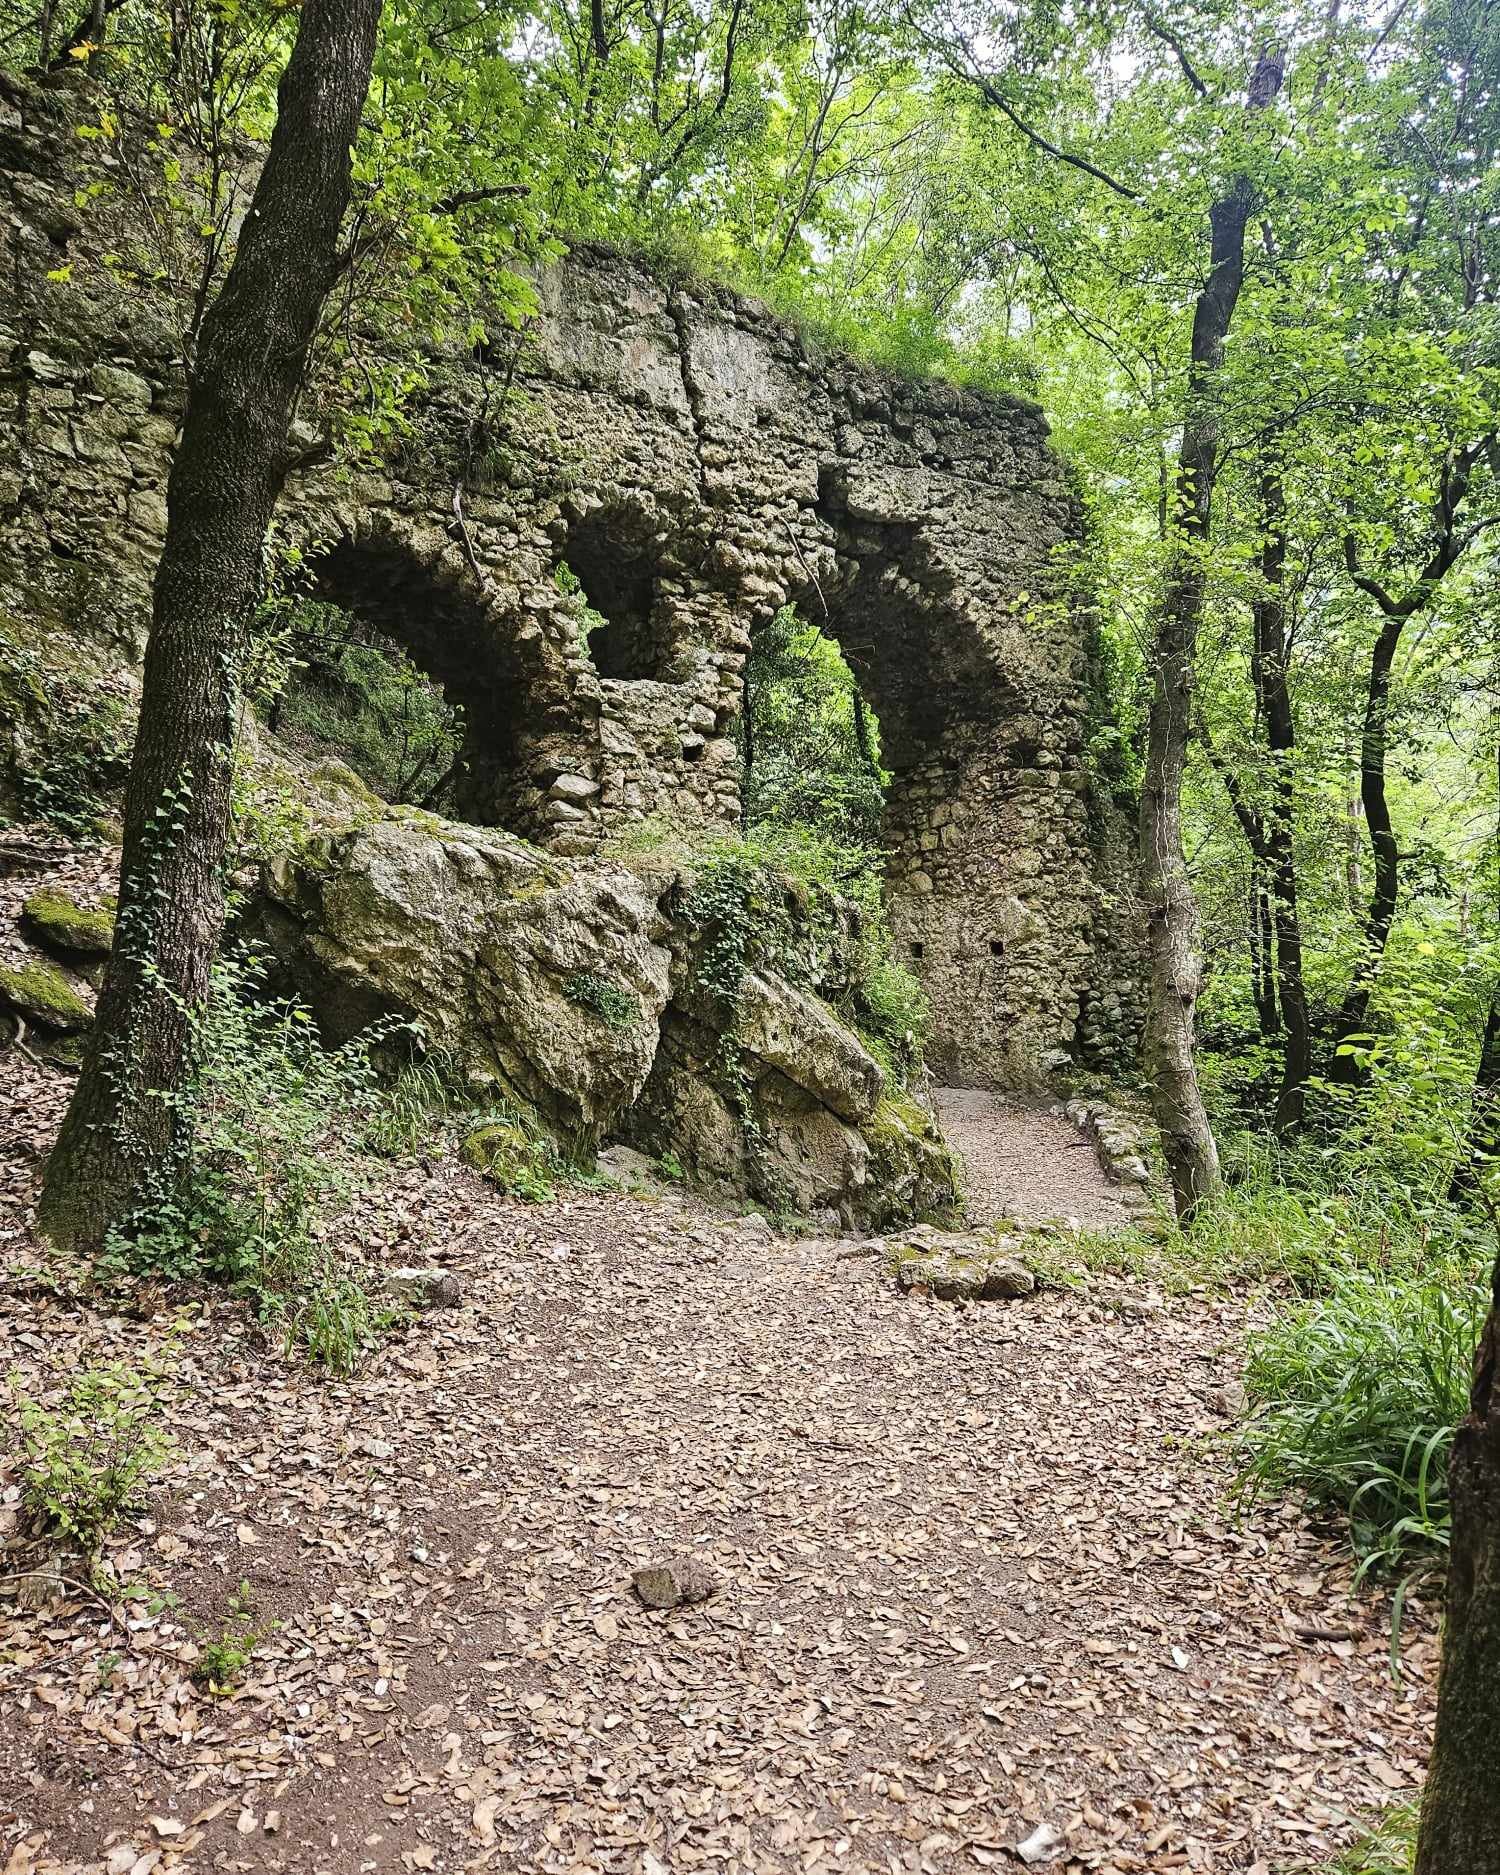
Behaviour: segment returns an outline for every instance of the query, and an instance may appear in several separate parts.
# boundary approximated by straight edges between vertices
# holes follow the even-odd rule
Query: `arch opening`
[[[526,691],[508,635],[498,631],[478,595],[455,575],[429,564],[400,539],[376,534],[346,537],[308,559],[302,587],[292,606],[292,654],[298,662],[270,726],[311,753],[331,754],[348,763],[381,798],[429,807],[454,818],[526,832],[515,811],[519,732],[525,719]]]
[[[744,673],[744,700],[739,726],[746,825],[815,832],[846,852],[851,873],[879,871],[885,796],[890,777],[881,762],[881,726],[838,642],[790,604],[755,629]]]
[[[288,626],[292,668],[268,710],[269,726],[291,747],[310,757],[341,759],[386,803],[438,807],[452,784],[462,756],[465,734],[464,709],[391,638],[358,613],[321,599],[305,599],[292,606]]]

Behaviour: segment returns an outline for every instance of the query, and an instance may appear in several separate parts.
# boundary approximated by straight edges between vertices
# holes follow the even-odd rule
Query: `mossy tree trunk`
[[[1500,1263],[1496,1261],[1491,1307],[1477,1354],[1469,1414],[1457,1430],[1450,1466],[1451,1544],[1435,1739],[1423,1801],[1414,1875],[1500,1875],[1500,1394],[1497,1390],[1497,1367],[1500,1363]]]
[[[261,584],[265,534],[287,467],[290,412],[326,295],[337,276],[339,235],[349,198],[352,148],[369,82],[381,0],[307,0],[279,93],[276,127],[225,284],[205,318],[167,493],[168,525],[155,582],[140,715],[128,790],[116,940],[99,1001],[94,1036],[46,1174],[40,1219],[42,1231],[63,1248],[91,1250],[169,1182],[183,1129],[195,1032],[224,918],[222,875],[227,846],[239,673]]]

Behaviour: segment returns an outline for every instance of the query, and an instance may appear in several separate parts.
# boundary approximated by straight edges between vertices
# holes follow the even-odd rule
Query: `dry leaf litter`
[[[173,1464],[105,1561],[117,1601],[80,1592],[37,1614],[0,1602],[0,1871],[7,1875],[170,1875],[174,1871],[766,1871],[1282,1871],[1326,1862],[1380,1804],[1415,1791],[1426,1756],[1435,1643],[1425,1610],[1409,1623],[1400,1684],[1387,1665],[1387,1603],[1350,1592],[1347,1550],[1288,1508],[1233,1516],[1221,1394],[1238,1369],[1245,1305],[1219,1295],[1162,1296],[1139,1284],[966,1309],[899,1297],[878,1259],[714,1215],[687,1196],[586,1195],[535,1208],[504,1200],[458,1167],[396,1172],[356,1219],[363,1255],[458,1274],[465,1299],[419,1320],[345,1383],[271,1352],[238,1306],[208,1296],[177,1334]],[[34,1282],[26,1226],[36,1167],[60,1115],[65,1078],[8,1053],[0,1216],[12,1272],[0,1294],[5,1360],[24,1388],[50,1397],[85,1362],[145,1360],[173,1335],[173,1310],[116,1314]],[[1038,1154],[1039,1208],[1080,1212],[1113,1200],[1065,1122],[970,1099],[962,1146],[972,1163],[992,1141],[1009,1211],[1025,1206],[1025,1153]],[[190,1667],[242,1580],[269,1635],[229,1697],[199,1691]],[[668,1562],[715,1586],[709,1600],[661,1611],[641,1606],[634,1572]],[[14,1454],[0,1478],[0,1507],[17,1505]]]

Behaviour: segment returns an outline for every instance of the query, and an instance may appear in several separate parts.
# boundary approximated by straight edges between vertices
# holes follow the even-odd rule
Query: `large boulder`
[[[732,1037],[703,1016],[704,1002],[688,979],[679,979],[663,1025],[660,1051],[645,1088],[625,1123],[631,1138],[650,1152],[672,1151],[695,1182],[749,1194],[779,1213],[833,1212],[847,1225],[873,1227],[948,1212],[957,1202],[956,1166],[932,1116],[911,1095],[888,1084],[886,1073],[832,1009],[763,967],[745,978],[744,1014]]]
[[[562,864],[501,830],[452,823],[414,810],[393,809],[374,822],[319,841],[268,869],[259,924],[264,937],[333,1040],[344,1039],[384,1016],[420,1022],[430,1044],[446,1052],[476,1093],[491,1090],[531,1105],[571,1143],[590,1147],[636,1099],[652,1066],[670,983],[664,921],[649,887],[629,871],[600,862]]]

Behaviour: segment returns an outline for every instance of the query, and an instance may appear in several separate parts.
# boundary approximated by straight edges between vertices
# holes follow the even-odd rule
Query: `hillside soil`
[[[1036,1866],[1073,1871],[1276,1871],[1326,1864],[1378,1806],[1414,1792],[1427,1754],[1434,1639],[1424,1610],[1410,1615],[1400,1684],[1388,1667],[1388,1599],[1350,1593],[1347,1549],[1291,1510],[1232,1515],[1229,1420],[1247,1306],[1221,1294],[1164,1295],[1125,1279],[965,1310],[897,1295],[875,1244],[787,1240],[674,1192],[582,1194],[535,1207],[508,1200],[453,1163],[400,1168],[354,1219],[361,1252],[376,1261],[442,1264],[463,1278],[462,1303],[421,1317],[344,1382],[281,1355],[227,1298],[143,1293],[112,1303],[39,1281],[27,1226],[38,1165],[66,1097],[66,1077],[11,1051],[3,1059],[0,1335],[19,1390],[50,1398],[83,1363],[169,1361],[176,1456],[106,1558],[105,1595],[83,1586],[43,1613],[0,1604],[0,1870],[173,1871],[939,1871]],[[219,1634],[242,1582],[261,1634],[242,1688],[214,1697],[189,1678],[197,1647]],[[682,1555],[708,1562],[721,1586],[699,1606],[647,1611],[631,1589],[637,1567]],[[1088,1168],[1064,1122],[1029,1112],[996,1153]],[[12,1435],[0,1507],[19,1499]],[[985,1176],[977,1119],[959,1143]]]

